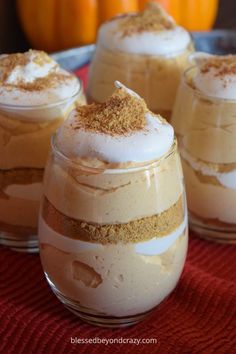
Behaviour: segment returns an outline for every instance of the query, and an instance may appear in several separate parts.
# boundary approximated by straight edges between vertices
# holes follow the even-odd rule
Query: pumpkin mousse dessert
[[[224,56],[214,56],[199,53],[192,57],[196,65],[187,71],[184,76],[178,93],[172,119],[178,138],[185,176],[190,216],[191,226],[200,236],[216,241],[231,242],[236,242],[236,141],[235,137],[236,131],[236,56],[232,55]]]
[[[21,251],[33,252],[37,250],[37,229],[39,205],[42,189],[42,179],[50,143],[50,137],[66,117],[69,111],[78,103],[83,101],[81,84],[76,77],[60,68],[56,62],[43,52],[32,50],[27,52],[0,56],[0,188],[0,243]]]
[[[130,325],[140,321],[174,289],[182,271],[187,249],[187,225],[185,199],[181,166],[172,127],[161,117],[150,112],[145,103],[137,94],[116,82],[117,89],[106,102],[80,107],[72,111],[68,118],[54,136],[51,155],[46,168],[44,184],[44,196],[41,209],[39,233],[41,261],[48,281],[53,291],[64,304],[81,318],[93,324],[115,327]]]
[[[189,54],[193,52],[193,47],[190,35],[184,28],[177,26],[173,19],[156,3],[149,3],[143,12],[126,14],[116,17],[105,23],[100,27],[95,54],[91,63],[88,88],[88,96],[91,101],[98,102],[104,102],[108,96],[112,94],[114,80],[119,80],[134,90],[144,98],[149,109],[166,117],[170,118],[181,74],[189,65],[188,58]]]

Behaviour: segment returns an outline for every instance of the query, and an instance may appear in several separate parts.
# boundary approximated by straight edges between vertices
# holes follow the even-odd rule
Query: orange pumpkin
[[[176,21],[180,25],[191,31],[210,30],[214,23],[216,16],[218,8],[218,0],[157,0],[151,0],[153,1],[161,4],[166,10]],[[139,0],[139,6],[141,10],[144,9],[146,3],[150,1],[150,0]]]
[[[76,46],[95,42],[97,29],[100,23],[119,13],[132,12],[143,9],[148,0],[32,0],[17,0],[18,12],[25,33],[33,47],[39,49],[43,49],[50,52]],[[210,29],[214,21],[216,14],[219,0],[151,0],[161,3],[179,24],[190,30],[206,30]]]
[[[25,33],[32,46],[37,49],[43,49],[50,52],[84,44],[95,42],[97,29],[99,24],[119,13],[138,11],[138,0],[32,0],[17,0],[18,13]]]

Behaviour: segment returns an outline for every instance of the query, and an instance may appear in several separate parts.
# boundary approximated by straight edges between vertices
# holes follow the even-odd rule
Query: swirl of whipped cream
[[[196,53],[196,55],[193,54],[191,60],[195,62],[199,70],[193,78],[193,82],[196,88],[206,96],[211,96],[216,98],[223,99],[236,100],[236,55],[227,55],[223,56],[211,55]]]
[[[172,18],[159,6],[157,4],[151,3],[147,7],[143,13],[129,14],[115,18],[103,24],[100,28],[98,38],[98,44],[106,48],[111,51],[118,51],[135,54],[154,55],[173,55],[186,49],[191,40],[189,33],[184,28],[177,26]]]
[[[119,19],[113,19],[115,20],[103,24],[99,31],[98,44],[112,51],[119,51],[133,54],[154,55],[169,55],[184,51],[190,42],[190,36],[186,30],[181,27],[177,26],[173,29],[157,32],[148,32],[138,33],[123,37],[119,31],[119,27],[118,25]]]
[[[109,163],[127,163],[131,162],[138,163],[148,162],[161,157],[168,152],[172,145],[174,140],[174,132],[172,126],[170,125],[160,117],[148,111],[145,114],[145,125],[143,129],[131,131],[127,134],[115,135],[107,133],[103,133],[98,131],[90,131],[82,127],[78,129],[77,123],[80,119],[78,112],[74,109],[69,117],[58,130],[56,139],[56,143],[62,153],[68,157],[76,160],[86,158],[97,159]],[[119,89],[125,90],[127,97],[131,96],[136,100],[144,101],[133,92],[117,82],[116,85]]]
[[[9,54],[9,55],[4,54],[0,56],[0,104],[10,105],[25,106],[44,105],[54,103],[70,97],[80,90],[80,84],[77,78],[72,74],[60,68],[58,64],[44,52],[33,50],[29,51],[24,53]]]

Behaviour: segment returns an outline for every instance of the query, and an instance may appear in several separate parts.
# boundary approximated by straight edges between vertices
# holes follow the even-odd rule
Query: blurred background
[[[22,51],[32,48],[43,49],[51,52],[75,46],[91,43],[95,41],[97,28],[101,22],[118,12],[132,11],[143,8],[144,4],[147,0],[0,0],[0,53]],[[185,1],[185,7],[181,6],[181,0],[156,0],[164,5],[169,12],[176,18],[177,22],[191,30],[230,29],[236,29],[236,0],[189,0]]]

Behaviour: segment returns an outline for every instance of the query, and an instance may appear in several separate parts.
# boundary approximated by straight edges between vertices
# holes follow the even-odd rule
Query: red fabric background
[[[162,303],[144,322],[130,328],[114,330],[95,327],[85,324],[63,307],[50,290],[45,280],[38,255],[21,254],[4,248],[0,248],[0,354],[24,354],[33,353],[37,354],[88,353],[123,353],[198,354],[236,354],[236,246],[215,244],[190,237],[189,251],[185,268],[180,281],[176,289],[167,300]],[[141,344],[137,346],[133,344],[71,344],[71,338],[86,338],[146,338],[157,338],[157,344]],[[81,77],[86,78],[87,69],[82,69]]]
[[[63,307],[50,290],[46,282],[41,266],[39,256],[17,253],[1,247],[0,251],[0,354],[23,354],[34,353],[38,354],[87,353],[97,354],[106,353],[146,353],[175,354],[194,353],[231,354],[236,353],[236,250],[235,246],[220,245],[191,238],[187,261],[181,280],[172,295],[156,309],[152,315],[143,322],[133,327],[115,330],[99,328],[85,324]],[[112,344],[108,345],[100,344],[70,344],[70,337],[85,338],[156,338],[157,344],[143,344],[138,346],[131,344]]]

